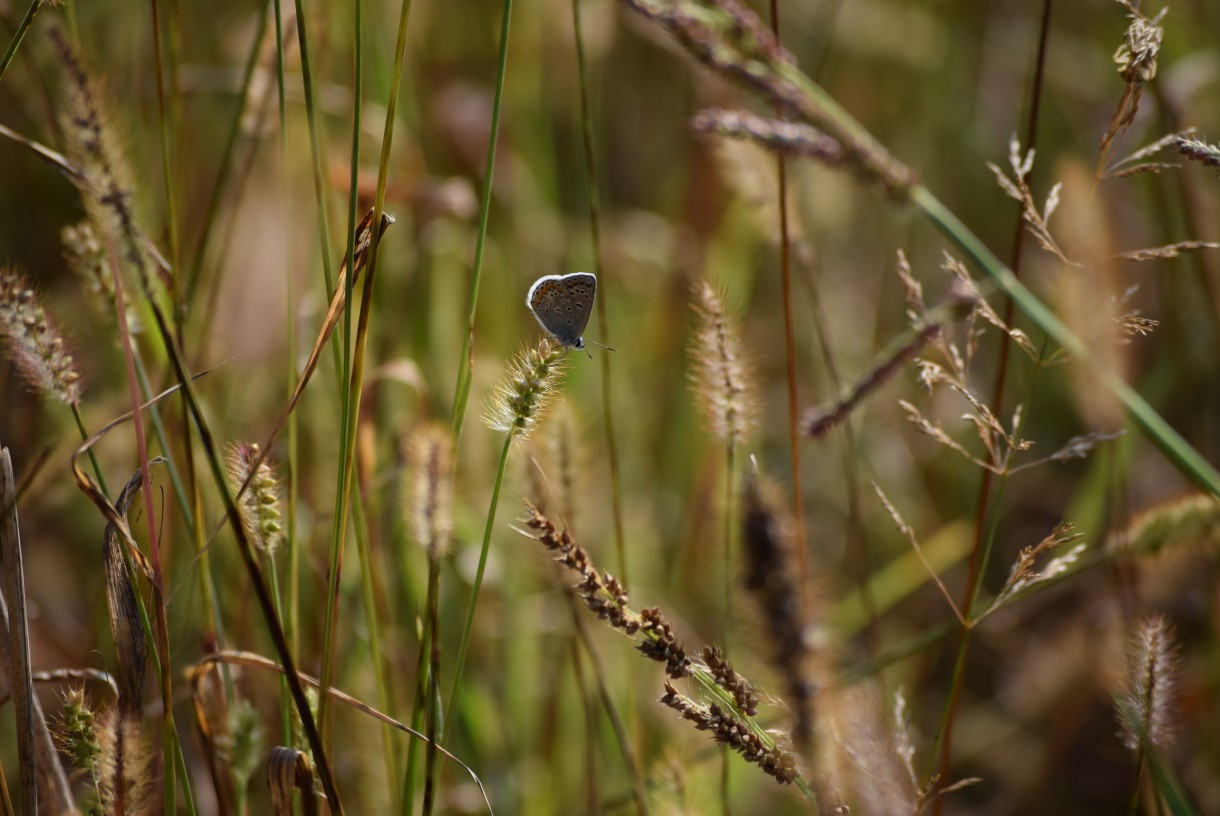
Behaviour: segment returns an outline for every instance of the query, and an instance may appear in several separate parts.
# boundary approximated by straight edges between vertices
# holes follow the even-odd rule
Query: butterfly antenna
[[[608,351],[614,352],[616,349],[605,345],[593,340],[589,339],[584,339],[584,343],[591,343],[600,347]]]

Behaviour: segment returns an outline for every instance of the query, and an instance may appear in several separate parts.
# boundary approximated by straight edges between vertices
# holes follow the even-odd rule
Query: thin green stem
[[[182,290],[183,309],[188,308],[194,301],[209,240],[218,216],[223,195],[234,157],[244,111],[242,105],[236,111],[230,124],[221,156],[220,164],[202,220],[200,232]],[[248,98],[268,17],[270,6],[263,5],[256,25],[254,38],[245,65],[241,87],[240,98],[244,100]],[[307,66],[306,52],[302,46],[302,63]]]
[[[585,162],[589,221],[595,269],[601,296],[596,299],[601,345],[609,347],[611,342],[606,312],[606,285],[608,281],[603,262],[600,206],[600,189],[593,137],[594,130],[580,9],[581,0],[572,0],[573,23],[575,38],[580,97],[582,142]],[[611,375],[610,371],[611,355],[600,354],[601,398],[610,474],[611,504],[618,574],[625,583],[629,583],[628,560],[624,544],[621,477],[612,408]]]
[[[32,0],[24,16],[20,22],[4,55],[0,60],[0,80],[2,80],[19,47],[39,10],[43,4],[43,0]]]
[[[984,548],[983,537],[993,475],[989,469],[983,469],[976,500],[974,541],[967,576],[967,594],[962,607],[962,614],[969,619],[986,571],[986,565],[994,540],[995,520],[992,525],[992,536]],[[1052,2],[1044,0],[1040,31],[1026,118],[1024,145],[1027,150],[1035,149]],[[947,699],[943,732],[943,747],[939,772],[942,779],[949,775],[953,724],[960,690],[961,674],[956,673]],[[991,406],[992,413],[997,416],[1002,414],[1008,367],[1012,342],[1006,337],[1000,341]],[[1018,208],[1009,265],[1016,278],[1020,273],[1025,222],[1022,211]],[[1011,328],[1015,316],[1012,298],[1005,298],[1004,325]],[[969,641],[968,632],[963,631],[958,648],[964,653]],[[935,804],[937,816],[943,809],[943,796]],[[958,662],[964,662],[965,655],[959,654]],[[1000,513],[998,500],[996,516]]]
[[[317,122],[317,115],[311,63],[311,53],[308,46],[306,15],[302,0],[294,0],[301,63],[302,81],[313,166],[313,179],[315,202],[318,215],[318,230],[326,290],[328,300],[334,295],[334,273],[332,268],[325,180]]]
[[[455,448],[460,438],[472,380],[474,330],[491,201],[495,162],[507,61],[512,5],[512,0],[504,0],[503,6],[499,55],[494,92],[491,123],[483,178],[479,220],[474,260],[472,265],[467,324],[467,330],[464,336],[453,403],[453,434]]]
[[[394,711],[392,688],[393,684],[389,675],[391,665],[383,649],[376,589],[374,585],[375,575],[380,573],[378,566],[374,564],[364,499],[360,492],[352,496],[353,517],[361,574],[362,603],[365,609],[365,619],[368,632],[370,656],[372,660],[379,707],[382,711],[392,715]],[[397,778],[400,764],[399,743],[395,729],[388,724],[383,724],[384,757],[388,781]],[[391,786],[391,801],[400,793],[395,786]],[[393,810],[399,810],[398,803],[392,801]]]
[[[732,613],[733,605],[733,573],[732,564],[735,523],[736,473],[736,443],[730,438],[726,445],[724,500],[722,512],[723,558],[723,586],[721,648],[727,658],[730,654]],[[731,769],[732,753],[728,746],[722,746],[721,791],[722,811],[725,816],[730,814]]]
[[[91,465],[98,480],[98,484],[103,494],[108,497],[110,496],[100,464],[91,445],[87,452],[90,460]],[[78,404],[75,403],[70,406],[72,415],[79,432],[82,442],[88,439],[89,435],[85,428]]]
[[[800,414],[798,390],[794,310],[792,288],[791,257],[786,165],[785,156],[780,152],[776,157],[778,186],[777,191],[780,234],[780,259],[783,300],[789,447],[792,487],[792,511],[796,526],[801,605],[802,616],[808,615],[810,581],[804,520],[799,421]],[[780,26],[778,4],[777,0],[770,0],[771,27],[778,43]]]
[[[343,310],[340,379],[345,386],[341,403],[341,434],[338,461],[339,469],[329,551],[319,706],[319,727],[324,743],[329,743],[331,701],[329,691],[332,686],[337,658],[335,636],[339,613],[339,594],[352,492],[355,436],[357,426],[362,376],[355,373],[352,344],[353,330],[350,304],[354,303],[354,278],[355,240],[363,82],[363,0],[354,0],[353,106],[348,206],[347,242],[348,274],[337,284],[345,288],[347,308]],[[365,322],[374,270],[370,264],[365,277],[365,301],[361,307],[361,322]],[[375,220],[372,240],[375,248],[379,222]],[[356,342],[363,343],[363,334]]]
[[[500,494],[506,469],[508,457],[515,434],[510,432],[506,436],[500,457],[488,510],[480,554],[465,622],[455,664],[455,673],[443,723],[446,732],[451,726],[459,695],[466,655],[490,547],[490,543]]]
[[[439,560],[430,552],[427,597],[427,617],[428,669],[421,676],[426,676],[426,731],[427,741],[425,750],[424,791],[422,810],[423,816],[431,816],[435,800],[437,781],[437,735],[441,733],[439,695],[440,650],[439,637],[439,583],[440,565]]]

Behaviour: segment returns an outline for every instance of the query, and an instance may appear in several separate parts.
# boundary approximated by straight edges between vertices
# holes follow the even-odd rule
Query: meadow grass
[[[738,0],[426,0],[119,6],[33,1],[0,9],[0,604],[7,713],[0,720],[0,813],[867,813],[1207,813],[1220,811],[1220,709],[1216,708],[1220,290],[1218,105],[1220,12],[1205,3],[1164,11],[1113,0],[943,8],[900,2],[743,3]],[[599,277],[584,353],[539,334],[524,297],[536,277],[581,270]]]

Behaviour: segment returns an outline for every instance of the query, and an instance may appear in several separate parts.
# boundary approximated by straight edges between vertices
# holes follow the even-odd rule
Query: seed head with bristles
[[[89,73],[67,34],[57,24],[47,28],[64,76],[64,101],[61,118],[68,158],[81,174],[75,178],[86,210],[101,236],[116,247],[125,264],[135,272],[146,289],[151,286],[132,203],[131,174],[117,138],[109,124],[104,105],[104,96]]]
[[[1129,749],[1136,750],[1149,744],[1165,750],[1173,744],[1176,730],[1176,692],[1179,657],[1172,627],[1163,616],[1155,615],[1141,621],[1130,641],[1128,668],[1123,687],[1115,697],[1120,723],[1120,738]]]
[[[490,428],[524,439],[537,425],[549,407],[561,376],[566,369],[563,347],[543,337],[534,348],[526,347],[511,364],[507,375],[497,386],[485,410],[484,421]]]
[[[83,285],[94,309],[113,322],[115,297],[114,281],[109,265],[105,248],[90,220],[85,220],[73,225],[65,226],[61,231],[61,241],[63,257],[68,267]],[[126,318],[130,333],[139,333],[141,329],[139,318],[128,301]]]
[[[1179,136],[1176,140],[1176,145],[1180,154],[1191,160],[1199,162],[1207,166],[1220,167],[1220,144],[1211,144],[1203,139],[1187,136]]]
[[[141,722],[137,715],[120,713],[117,706],[109,705],[102,710],[96,719],[98,741],[100,748],[98,770],[102,813],[124,813],[142,816],[156,812],[157,803],[154,794],[153,755],[144,739]]]
[[[816,684],[812,674],[814,647],[812,631],[807,622],[796,560],[800,543],[797,539],[795,528],[773,486],[756,476],[747,482],[743,523],[742,552],[745,563],[743,579],[747,590],[756,599],[772,646],[772,663],[785,682],[787,702],[794,713],[793,742],[799,750],[810,748],[813,732],[813,706]]]
[[[249,700],[242,698],[229,707],[224,732],[217,737],[217,751],[222,764],[230,770],[239,786],[244,788],[256,772],[263,757],[263,734],[257,710]]]
[[[453,523],[451,506],[452,502],[452,436],[447,427],[437,424],[429,424],[416,429],[405,440],[405,449],[408,471],[408,483],[405,507],[408,521],[417,542],[426,549],[430,559],[443,558],[448,549]]]
[[[249,484],[236,503],[247,536],[254,545],[269,556],[273,556],[283,537],[281,502],[278,480],[273,467],[265,461],[260,463],[251,478],[252,467],[260,454],[260,446],[255,443],[237,443],[230,447],[226,461],[230,481],[235,491],[249,479]]]
[[[44,396],[52,397],[66,404],[76,405],[80,398],[80,378],[71,355],[67,353],[63,338],[36,301],[34,292],[28,285],[23,275],[10,267],[0,267],[0,335],[10,358],[23,374],[32,389]]]
[[[693,386],[712,432],[729,445],[738,445],[755,428],[757,416],[757,391],[748,361],[744,353],[736,324],[728,315],[720,296],[708,281],[700,281],[694,286],[692,307],[696,317],[696,331],[690,348]]]
[[[58,747],[72,762],[74,766],[86,772],[95,783],[98,778],[98,767],[101,751],[96,730],[94,708],[81,687],[72,687],[60,694],[63,705],[62,714],[55,724],[54,735]]]

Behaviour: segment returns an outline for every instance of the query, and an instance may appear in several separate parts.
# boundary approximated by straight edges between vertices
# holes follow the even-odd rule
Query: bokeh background
[[[512,529],[521,501],[554,476],[552,443],[561,424],[578,443],[577,487],[567,523],[603,568],[618,572],[600,368],[608,356],[632,602],[663,607],[690,647],[721,639],[723,446],[707,431],[689,381],[692,283],[707,278],[723,289],[750,351],[761,420],[737,460],[791,486],[776,159],[754,144],[698,138],[687,123],[700,108],[768,108],[685,57],[661,30],[611,0],[580,1],[600,219],[605,326],[595,318],[586,335],[616,348],[571,354],[557,413],[511,455],[450,748],[477,771],[501,815],[587,812],[592,748],[600,811],[633,811],[629,773],[593,689],[598,676],[634,735],[653,813],[720,813],[721,752],[659,704],[663,672],[586,614],[597,661],[579,650],[561,576],[541,548]],[[245,2],[145,4],[79,3],[72,7],[82,60],[105,90],[107,114],[131,164],[131,185],[142,228],[170,259],[199,276],[181,331],[200,395],[218,441],[259,440],[273,427],[326,308],[314,180],[324,189],[334,267],[343,251],[352,150],[353,4],[305,2],[321,155],[315,178],[294,25],[285,9],[285,128],[278,123],[273,26],[256,42],[262,8]],[[413,0],[384,207],[397,218],[380,245],[360,434],[361,471],[394,717],[410,719],[427,565],[403,518],[403,434],[426,421],[449,423],[463,344],[501,34],[501,3]],[[1175,623],[1182,649],[1180,740],[1167,754],[1200,812],[1220,812],[1216,549],[1212,544],[1150,559],[1106,560],[992,618],[973,635],[948,778],[981,780],[945,799],[950,813],[1118,812],[1136,796],[1139,762],[1119,741],[1112,700],[1131,620],[1162,611]],[[1129,380],[1209,461],[1220,461],[1219,253],[1213,249],[1135,264],[1112,255],[1187,240],[1217,240],[1220,179],[1201,165],[1096,182],[1099,142],[1125,90],[1113,57],[1131,20],[1117,2],[1051,3],[1031,188],[1040,202],[1061,181],[1063,205],[1050,225],[1070,255],[1105,260],[1087,273],[1068,267],[1024,237],[1022,278],[1081,332],[1118,309],[1160,321],[1155,332],[1114,350]],[[877,481],[923,543],[940,542],[949,592],[962,597],[981,469],[912,429],[897,401],[907,399],[977,452],[960,397],[921,389],[909,364],[853,414],[849,430],[801,446],[806,544],[839,671],[874,682],[887,709],[904,688],[922,781],[938,766],[932,745],[949,692],[957,635],[938,638],[899,658],[894,650],[953,616],[869,487]],[[1043,4],[821,0],[780,3],[782,39],[802,68],[858,119],[1005,260],[1019,232],[1018,207],[997,185],[988,161],[1008,170],[1009,138],[1026,130]],[[471,401],[456,457],[453,547],[442,574],[442,660],[456,653],[503,437],[478,420],[509,358],[539,334],[523,296],[538,275],[595,269],[572,2],[520,0],[514,3],[474,343]],[[802,409],[823,403],[864,373],[909,326],[895,255],[904,250],[931,303],[948,291],[944,238],[918,214],[841,169],[788,160],[797,390]],[[113,668],[99,550],[104,519],[75,485],[67,464],[80,439],[68,411],[29,392],[12,365],[0,359],[0,439],[30,483],[19,503],[35,668]],[[84,217],[75,186],[24,146],[0,138],[0,262],[24,269],[84,373],[83,422],[91,432],[131,408],[124,359],[113,324],[98,317],[63,258],[59,231]],[[1049,463],[1006,479],[984,515],[997,540],[984,591],[997,591],[1017,554],[1066,519],[1097,549],[1140,510],[1197,490],[1135,429],[1084,459]],[[302,670],[319,673],[327,554],[339,458],[341,387],[329,352],[299,407],[297,468],[282,475],[297,493]],[[1199,0],[1170,7],[1157,71],[1116,156],[1188,127],[1220,134],[1220,5]],[[1041,366],[1014,352],[1004,419],[1021,403],[1030,458],[1048,455],[1073,436],[1128,427],[1112,399],[1070,362]],[[67,25],[68,8],[42,8],[0,83],[0,125],[62,150],[63,74],[45,29]],[[166,554],[172,663],[184,667],[208,653],[195,550],[162,473],[154,475],[155,508]],[[398,5],[365,2],[357,211],[372,206],[393,64]],[[380,725],[340,705],[332,757],[351,812],[388,812],[402,780],[388,779]],[[229,530],[219,530],[208,547],[227,647],[274,656]],[[337,687],[373,705],[376,696],[355,545],[348,540],[340,604]],[[736,588],[727,648],[744,675],[779,694],[753,603]],[[809,805],[748,765],[731,764],[732,813],[806,813]],[[838,627],[862,579],[891,567],[913,577],[868,626]],[[183,684],[176,707],[199,812],[219,808]],[[263,717],[263,754],[278,742],[277,682],[265,672],[234,670],[235,685]],[[121,426],[96,446],[110,485],[123,483],[140,464],[130,424]],[[437,812],[480,812],[480,801],[465,775],[447,767]],[[970,365],[972,387],[991,395],[999,334],[986,331]],[[137,340],[159,388],[174,379],[145,313]],[[0,757],[11,788],[18,769],[12,717],[0,717]],[[223,520],[215,489],[196,460],[208,534]],[[0,0],[0,42],[9,42],[27,8]],[[165,51],[168,126],[158,101],[156,33]],[[263,771],[252,778],[250,812],[268,812]],[[781,731],[789,724],[780,699],[759,720]],[[174,439],[184,438],[181,406],[164,410]],[[149,681],[147,721],[159,722],[157,683]],[[256,63],[248,94],[241,81],[253,48]],[[41,699],[53,717],[60,702],[48,686]],[[1017,317],[1037,348],[1044,336]]]

